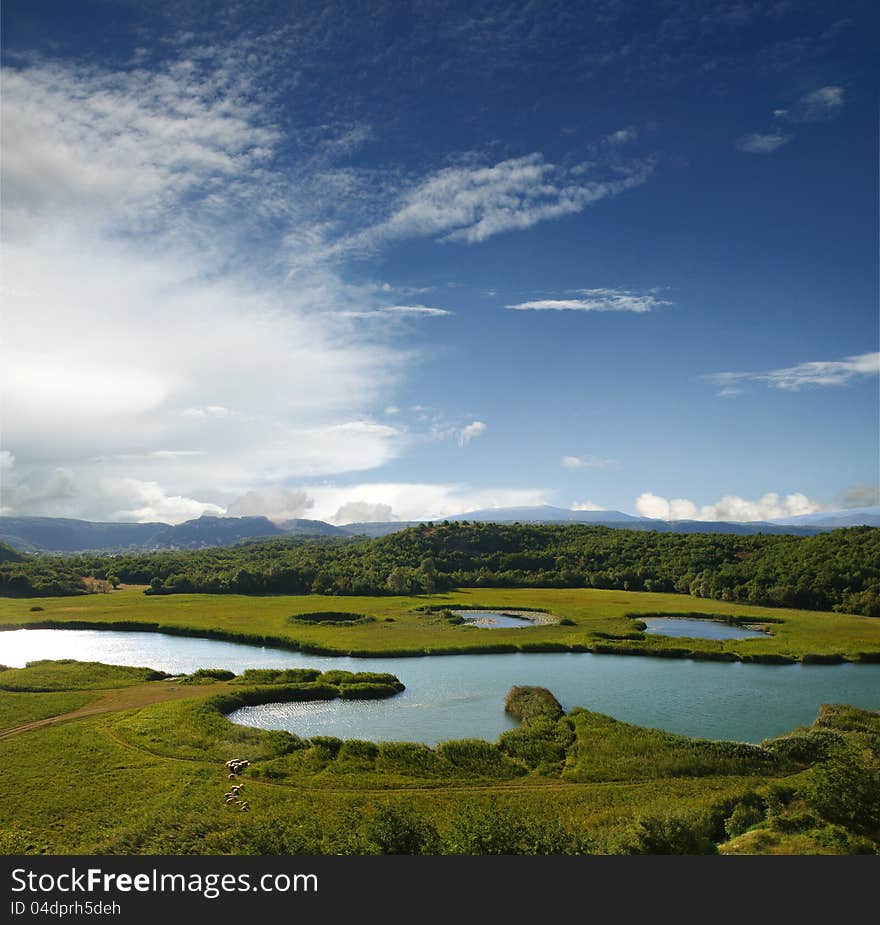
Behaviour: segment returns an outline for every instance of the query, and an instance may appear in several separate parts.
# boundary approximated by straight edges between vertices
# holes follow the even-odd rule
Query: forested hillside
[[[854,527],[813,536],[649,533],[578,525],[508,525],[460,522],[418,526],[387,537],[354,541],[299,541],[276,539],[227,548],[107,556],[81,555],[64,558],[36,557],[0,565],[0,593],[32,595],[86,593],[85,577],[112,584],[119,582],[150,585],[149,593],[244,593],[405,594],[442,591],[457,587],[579,587],[679,593],[752,604],[841,611],[880,617],[880,528]]]

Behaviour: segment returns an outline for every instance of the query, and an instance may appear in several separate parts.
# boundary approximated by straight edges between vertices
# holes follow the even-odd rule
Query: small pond
[[[546,614],[528,614],[509,611],[464,611],[452,611],[463,618],[464,624],[486,629],[515,628],[526,628],[534,626],[540,623],[552,622]]]
[[[671,618],[641,618],[646,625],[645,632],[649,634],[658,634],[673,637],[685,637],[699,639],[726,640],[735,639],[758,638],[768,634],[752,628],[741,627],[717,620],[693,618],[669,617]]]

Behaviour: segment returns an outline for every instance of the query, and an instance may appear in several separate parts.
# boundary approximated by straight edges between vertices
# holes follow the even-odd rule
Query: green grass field
[[[464,589],[446,594],[411,597],[377,597],[193,595],[147,596],[135,589],[73,598],[41,598],[42,612],[31,612],[32,599],[0,598],[0,625],[9,628],[29,625],[92,624],[215,635],[330,654],[377,655],[418,655],[499,649],[542,650],[565,649],[721,658],[880,660],[880,619],[843,614],[752,607],[679,595],[581,589]],[[704,614],[748,623],[766,621],[770,634],[761,638],[725,641],[685,639],[638,634],[638,623],[629,617],[641,614],[664,615]],[[544,609],[569,624],[488,630],[452,624],[441,615],[416,609],[438,605]],[[289,619],[299,614],[342,609],[375,618],[359,624],[325,624]]]
[[[880,754],[880,714],[849,708],[826,708],[812,728],[758,746],[700,741],[633,726],[579,708],[564,716],[547,707],[547,694],[526,689],[517,697],[522,724],[493,743],[465,740],[429,747],[410,743],[344,742],[326,737],[303,740],[289,734],[237,727],[224,717],[248,690],[250,699],[277,699],[279,684],[245,688],[234,679],[203,686],[158,679],[133,686],[120,674],[120,688],[105,692],[102,705],[0,734],[0,757],[11,781],[0,790],[0,853],[574,853],[851,853],[877,850],[880,819],[847,816],[837,793],[821,794],[822,762],[841,761],[847,795],[865,790],[868,805],[880,791],[874,767]],[[94,692],[45,693],[0,690],[0,717],[47,716],[46,710],[73,709]],[[224,762],[231,757],[247,757],[252,763],[241,777],[248,811],[224,798],[230,783]],[[58,664],[56,685],[83,683],[67,662]],[[53,670],[49,662],[40,666],[43,684]],[[305,681],[290,687],[316,688],[319,682]]]

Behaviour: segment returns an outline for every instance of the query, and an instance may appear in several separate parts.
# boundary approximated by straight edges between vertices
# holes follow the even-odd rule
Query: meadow
[[[507,705],[521,723],[494,743],[471,740],[442,743],[434,748],[410,743],[343,741],[324,736],[302,739],[287,732],[266,732],[231,724],[224,715],[238,704],[295,696],[339,696],[347,683],[386,685],[384,696],[394,696],[387,678],[356,679],[338,672],[306,680],[262,673],[219,680],[210,676],[135,681],[129,669],[102,669],[104,691],[95,691],[91,667],[58,664],[55,694],[0,689],[0,716],[8,717],[21,698],[69,697],[72,709],[82,696],[105,697],[103,708],[46,719],[42,724],[7,727],[0,741],[0,754],[15,783],[0,790],[0,853],[320,853],[343,854],[420,853],[861,853],[878,851],[880,714],[853,708],[825,706],[814,725],[758,746],[697,740],[634,726],[579,708],[562,715],[550,692],[527,688],[513,691]],[[226,760],[246,756],[251,764],[237,779],[248,806],[225,799],[230,785]],[[46,687],[54,667],[45,662],[36,667],[36,684]],[[26,669],[12,674],[17,688],[27,685]]]
[[[760,661],[880,661],[880,619],[837,613],[751,606],[674,594],[578,589],[493,589],[479,588],[438,594],[392,597],[344,597],[344,611],[367,619],[322,622],[300,616],[340,612],[340,597],[323,595],[262,596],[187,594],[149,596],[134,588],[77,597],[40,598],[37,611],[33,599],[0,598],[0,628],[56,626],[148,630],[214,637],[330,655],[387,656],[526,651],[580,651]],[[768,632],[760,638],[732,640],[675,638],[641,633],[638,616],[702,615],[744,624],[764,624]],[[521,629],[484,629],[452,623],[438,610],[470,607],[546,610],[560,622]]]

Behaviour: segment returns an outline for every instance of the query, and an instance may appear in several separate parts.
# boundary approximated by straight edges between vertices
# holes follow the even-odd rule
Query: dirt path
[[[151,681],[129,687],[98,692],[98,698],[86,705],[75,710],[23,724],[0,732],[0,740],[29,731],[60,723],[110,712],[119,712],[167,701],[186,699],[205,696],[229,689],[222,682],[204,685],[181,685],[175,682],[159,681]]]

